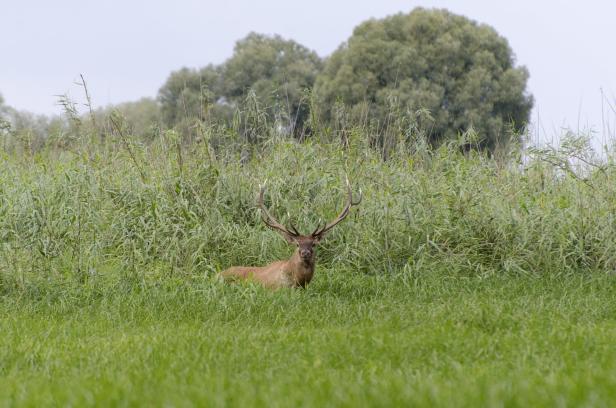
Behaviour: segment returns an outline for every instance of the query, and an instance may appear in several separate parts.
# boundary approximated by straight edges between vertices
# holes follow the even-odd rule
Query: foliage
[[[309,114],[305,91],[311,89],[321,68],[321,61],[316,53],[292,40],[286,40],[277,35],[273,36],[252,33],[236,43],[233,56],[224,63],[224,79],[225,97],[236,105],[245,101],[249,91],[253,91],[257,99],[266,105],[269,118],[292,131],[297,128],[299,133]]]
[[[356,189],[363,188],[365,199],[358,214],[335,230],[320,252],[320,264],[332,268],[352,269],[372,273],[382,273],[437,264],[465,274],[480,274],[485,270],[537,274],[557,274],[616,269],[616,231],[612,215],[615,209],[614,168],[609,164],[563,171],[568,151],[545,154],[537,150],[523,161],[517,156],[489,158],[483,153],[465,153],[459,148],[468,142],[465,138],[432,149],[420,136],[414,143],[400,143],[384,163],[380,153],[365,144],[366,135],[359,129],[348,129],[347,147],[341,150],[340,141],[314,138],[303,144],[284,138],[270,140],[245,157],[246,141],[233,138],[231,133],[216,134],[218,128],[202,130],[201,143],[182,145],[174,132],[164,132],[146,146],[127,137],[125,125],[116,117],[113,134],[107,135],[100,147],[88,138],[75,141],[76,149],[59,153],[52,144],[24,163],[18,147],[0,165],[0,237],[5,237],[0,250],[0,272],[10,281],[16,279],[15,269],[53,277],[62,270],[77,271],[101,268],[109,263],[125,265],[124,271],[140,271],[144,268],[187,274],[217,270],[231,264],[260,263],[289,254],[286,244],[264,229],[254,208],[254,195],[259,181],[271,179],[270,196],[275,214],[293,214],[295,224],[305,231],[313,229],[320,219],[334,218],[342,200],[344,173],[348,174]],[[576,150],[576,159],[590,160]],[[78,268],[86,259],[89,267]]]
[[[159,92],[159,99],[165,123],[170,127],[177,126],[186,134],[186,127],[207,119],[230,124],[233,118],[233,112],[242,110],[249,104],[249,100],[257,100],[269,123],[276,123],[287,131],[302,134],[303,124],[308,116],[308,109],[305,91],[312,88],[321,64],[319,57],[314,52],[291,40],[286,40],[279,36],[269,36],[252,33],[236,43],[233,54],[226,62],[219,66],[208,66],[200,70],[184,68],[172,73]]]
[[[500,145],[507,145],[511,136],[515,137],[528,121],[533,99],[525,91],[528,73],[524,67],[515,67],[513,54],[506,40],[488,25],[480,25],[466,18],[446,11],[417,8],[409,14],[399,14],[380,20],[370,20],[359,25],[347,42],[329,57],[316,84],[316,91],[321,99],[326,116],[333,118],[337,100],[351,106],[356,116],[363,115],[367,105],[369,118],[377,119],[379,128],[386,128],[391,120],[388,114],[396,106],[403,114],[425,108],[432,116],[431,141],[451,140],[472,128],[481,136],[480,146],[493,149]]]
[[[178,126],[190,126],[197,120],[211,119],[215,121],[229,119],[230,115],[229,110],[219,104],[220,99],[224,97],[224,92],[220,67],[209,65],[199,70],[186,68],[173,72],[159,91],[158,100],[161,105],[161,112],[164,123],[169,127]]]
[[[110,106],[104,109],[99,109],[96,113],[98,123],[104,123],[105,119],[115,110],[121,113],[126,121],[130,126],[132,135],[140,140],[146,141],[150,141],[155,138],[162,127],[162,119],[160,106],[158,102],[151,98],[143,98],[134,102],[128,102]]]
[[[0,143],[5,150],[9,150],[19,147],[23,151],[32,154],[40,150],[44,149],[46,145],[55,143],[60,138],[64,138],[69,131],[69,124],[64,118],[57,116],[38,115],[25,111],[19,111],[10,107],[6,107],[3,112],[0,107],[0,135],[2,135],[2,139]]]
[[[8,108],[5,104],[4,98],[0,93],[0,136],[3,142],[7,136],[8,132],[11,128],[11,125],[8,119]]]

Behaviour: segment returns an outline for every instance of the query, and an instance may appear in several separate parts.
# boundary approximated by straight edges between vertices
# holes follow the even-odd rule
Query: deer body
[[[285,287],[304,287],[311,281],[314,274],[315,267],[314,258],[308,261],[303,260],[300,256],[298,248],[288,260],[274,262],[262,267],[250,267],[236,266],[229,268],[221,273],[222,277],[228,280],[251,280],[273,289]]]
[[[288,228],[277,222],[269,213],[263,203],[264,187],[261,187],[257,206],[261,209],[262,219],[266,225],[280,233],[289,243],[298,246],[293,255],[287,260],[274,262],[266,266],[258,267],[232,266],[219,274],[226,280],[251,280],[273,289],[288,287],[305,287],[313,278],[315,267],[315,247],[326,234],[330,230],[348,215],[351,207],[361,202],[361,190],[359,201],[353,202],[351,188],[347,178],[348,199],[344,209],[334,221],[322,227],[318,226],[310,235],[301,235],[294,226]]]

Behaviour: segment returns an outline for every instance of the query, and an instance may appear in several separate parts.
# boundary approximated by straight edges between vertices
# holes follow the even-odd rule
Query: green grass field
[[[612,406],[616,405],[616,171],[611,154],[601,164],[588,157],[582,140],[569,140],[563,149],[524,150],[499,156],[464,151],[465,139],[433,148],[421,140],[403,141],[385,159],[360,129],[349,130],[346,150],[334,139],[300,143],[277,137],[254,147],[222,133],[204,133],[200,143],[181,143],[173,131],[147,143],[110,135],[102,142],[78,139],[74,145],[33,148],[27,141],[11,140],[0,154],[0,406],[448,406]],[[306,290],[269,291],[250,284],[224,285],[215,273],[231,265],[260,265],[290,256],[292,249],[260,221],[254,202],[259,183],[268,178],[267,206],[283,223],[292,220],[303,231],[312,230],[320,219],[333,219],[344,201],[344,175],[365,194],[361,205],[325,239],[318,251],[316,277]],[[589,166],[574,172],[570,165],[585,160]]]
[[[320,270],[314,283],[306,290],[283,290],[273,292],[249,285],[226,287],[212,280],[169,281],[159,285],[139,285],[100,290],[95,282],[86,287],[55,288],[53,292],[29,291],[18,298],[3,298],[0,322],[0,406],[106,406],[412,406],[611,406],[616,399],[616,279],[604,276],[570,277],[565,279],[495,276],[457,278],[433,271],[376,278],[346,271]]]

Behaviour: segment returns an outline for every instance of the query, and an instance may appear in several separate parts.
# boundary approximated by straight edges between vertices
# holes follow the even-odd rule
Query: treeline
[[[386,150],[420,128],[433,145],[465,133],[476,134],[474,146],[491,150],[518,140],[529,118],[533,100],[526,90],[528,75],[526,68],[516,66],[513,53],[507,41],[492,28],[447,11],[418,8],[408,14],[399,14],[378,20],[369,20],[356,27],[351,37],[332,54],[323,59],[305,46],[281,37],[252,33],[236,43],[232,56],[220,65],[209,65],[199,69],[183,68],[172,73],[160,89],[156,100],[148,98],[92,112],[89,116],[102,122],[113,108],[123,113],[130,128],[130,133],[144,140],[154,138],[165,129],[174,129],[184,141],[199,139],[200,126],[217,126],[251,143],[258,143],[270,138],[272,129],[279,134],[302,140],[318,134],[348,139],[349,128],[369,129],[370,143]],[[67,129],[79,116],[69,102],[64,106],[70,117],[61,132],[70,133]],[[39,122],[38,128],[53,125]]]

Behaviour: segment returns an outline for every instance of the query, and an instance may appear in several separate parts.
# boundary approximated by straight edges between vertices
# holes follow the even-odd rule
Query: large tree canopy
[[[161,112],[163,120],[169,127],[175,125],[186,119],[203,118],[209,105],[216,103],[218,99],[222,96],[222,81],[220,69],[221,68],[209,65],[199,70],[184,68],[171,73],[164,85],[159,89],[158,99],[161,105]]]
[[[413,109],[428,108],[434,119],[431,135],[433,141],[452,137],[472,127],[477,131],[484,147],[493,148],[496,144],[507,143],[510,137],[509,125],[513,125],[513,130],[519,131],[528,121],[533,99],[525,90],[529,72],[523,67],[515,67],[512,51],[505,39],[492,28],[443,10],[430,10],[419,8],[408,14],[399,14],[380,20],[370,20],[359,25],[347,42],[331,55],[316,83],[316,92],[322,100],[326,113],[331,113],[337,99],[352,107],[368,104],[373,118],[383,121],[394,100],[401,107]]]
[[[0,95],[0,136],[4,135],[3,134],[9,127],[8,119],[5,117],[7,108],[4,104],[4,99],[1,93]]]
[[[2,118],[2,116],[8,108],[9,107],[5,106],[5,101],[1,93],[0,95],[0,118]]]
[[[237,103],[242,102],[250,90],[254,91],[259,100],[266,104],[269,113],[284,124],[292,126],[303,123],[308,114],[308,105],[304,98],[304,90],[312,88],[321,67],[321,61],[318,55],[314,52],[292,40],[287,40],[277,35],[269,36],[253,33],[236,43],[233,55],[224,65],[223,71],[225,96],[231,101]]]
[[[184,68],[172,73],[159,91],[158,97],[164,122],[171,127],[186,119],[203,118],[208,108],[218,111],[224,111],[228,119],[231,106],[241,107],[252,90],[271,120],[279,120],[283,126],[294,127],[303,122],[308,114],[308,106],[303,98],[305,90],[312,88],[321,67],[321,61],[317,54],[292,40],[286,40],[278,36],[269,36],[253,33],[236,43],[233,54],[226,62],[219,66],[208,66],[200,70]]]

